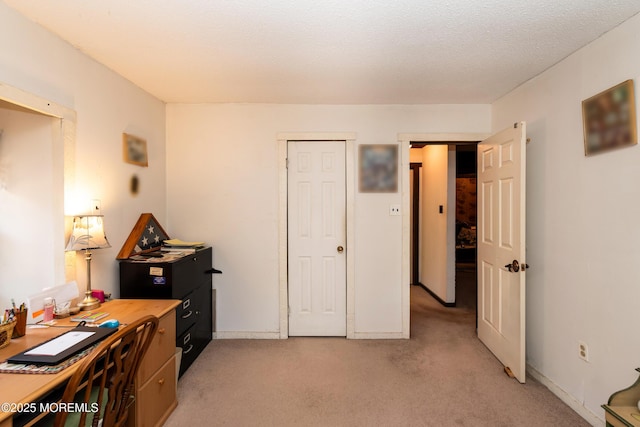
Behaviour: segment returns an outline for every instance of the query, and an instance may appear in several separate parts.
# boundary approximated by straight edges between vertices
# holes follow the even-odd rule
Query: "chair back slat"
[[[84,359],[66,386],[61,402],[72,403],[78,407],[87,409],[81,413],[78,426],[86,426],[88,417],[92,426],[97,426],[102,418],[102,427],[122,426],[126,421],[130,405],[134,398],[135,377],[145,354],[158,327],[158,318],[154,316],[147,316],[127,325],[103,341]],[[61,411],[56,414],[54,427],[64,427],[69,413]]]

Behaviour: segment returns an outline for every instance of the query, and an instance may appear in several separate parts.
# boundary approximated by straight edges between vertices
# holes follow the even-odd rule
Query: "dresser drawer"
[[[177,335],[181,335],[191,326],[195,323],[197,318],[196,311],[196,297],[193,292],[188,295],[182,299],[181,305],[176,308],[176,317],[177,321],[176,326],[176,331]]]
[[[211,283],[212,255],[212,249],[209,247],[175,260],[166,262],[140,262],[124,261],[120,262],[120,298],[165,299],[181,299],[205,282]]]
[[[212,267],[212,261],[211,248],[207,248],[185,257],[181,259],[173,265],[171,276],[173,291],[173,298],[179,298],[191,292],[205,282],[211,283],[211,275],[210,271]]]
[[[151,376],[156,371],[175,354],[176,318],[175,309],[160,318],[158,329],[155,335],[140,367],[137,376],[137,380],[138,384],[144,384]]]
[[[135,411],[135,426],[140,427],[155,426],[164,422],[177,405],[176,389],[175,354],[161,368],[161,369],[139,388],[136,396]]]
[[[181,376],[197,357],[199,353],[199,349],[197,343],[197,338],[195,334],[196,330],[195,325],[191,327],[176,339],[176,346],[182,348],[182,359],[180,369],[180,374]]]

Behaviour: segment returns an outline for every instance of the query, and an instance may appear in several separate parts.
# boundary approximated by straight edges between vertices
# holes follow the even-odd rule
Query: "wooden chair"
[[[100,343],[93,352],[80,362],[80,366],[68,382],[61,401],[87,410],[79,412],[58,411],[55,416],[54,426],[58,427],[75,425],[82,426],[86,425],[107,427],[124,425],[132,402],[135,398],[133,393],[135,376],[145,354],[158,327],[158,318],[154,316],[146,316],[129,324]]]

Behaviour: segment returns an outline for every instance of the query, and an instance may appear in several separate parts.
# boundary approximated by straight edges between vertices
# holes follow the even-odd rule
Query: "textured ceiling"
[[[10,6],[163,101],[170,102],[216,102],[360,104],[490,103],[640,11],[640,0],[303,0],[3,0]]]

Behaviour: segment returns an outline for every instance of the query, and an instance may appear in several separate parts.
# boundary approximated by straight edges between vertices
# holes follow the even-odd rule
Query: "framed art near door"
[[[634,80],[628,80],[587,99],[582,102],[585,155],[589,156],[614,149],[637,144],[635,103],[634,94]]]
[[[397,145],[385,144],[376,144],[374,145],[361,145],[359,148],[359,191],[365,193],[394,193],[398,191],[398,164],[399,158]]]

